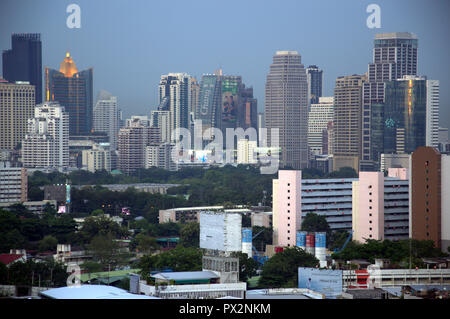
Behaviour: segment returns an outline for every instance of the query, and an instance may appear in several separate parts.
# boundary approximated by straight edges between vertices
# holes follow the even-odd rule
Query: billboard
[[[71,200],[70,195],[71,188],[69,187],[72,187],[68,184],[66,184],[66,203],[70,203]]]
[[[238,114],[239,92],[240,81],[237,79],[224,79],[222,82],[222,123],[236,123]]]
[[[62,205],[58,207],[58,212],[57,212],[58,214],[65,213],[66,213],[66,206],[64,205]]]
[[[239,213],[230,213],[207,211],[202,211],[200,214],[200,248],[230,252],[235,251],[242,251],[242,215]]]
[[[198,111],[196,115],[196,119],[202,120],[202,124],[206,127],[211,127],[213,123],[213,119],[215,115],[215,111],[217,103],[217,98],[220,92],[218,91],[216,99],[214,98],[216,95],[216,91],[220,89],[220,83],[216,75],[203,75],[202,78],[200,91],[199,96],[199,102]]]
[[[121,210],[122,214],[127,215],[127,216],[131,214],[130,209],[129,207],[123,207]]]
[[[305,288],[324,294],[328,298],[334,298],[341,294],[343,290],[343,270],[333,270],[313,268],[298,267],[298,288]]]

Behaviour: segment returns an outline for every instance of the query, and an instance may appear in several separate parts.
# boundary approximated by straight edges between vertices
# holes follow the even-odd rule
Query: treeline
[[[181,184],[168,190],[168,195],[181,195],[175,201],[164,196],[143,196],[127,193],[128,200],[120,200],[120,206],[135,206],[134,209],[147,211],[152,205],[147,205],[150,201],[163,208],[185,206],[219,205],[227,202],[232,204],[255,205],[262,203],[271,207],[272,181],[279,174],[261,174],[259,168],[248,165],[240,165],[236,167],[229,165],[222,167],[212,167],[208,169],[198,168],[187,168],[173,172],[157,168],[143,169],[138,170],[131,175],[117,174],[111,174],[105,171],[98,171],[94,173],[83,170],[76,171],[66,174],[55,172],[51,173],[35,172],[29,179],[29,200],[42,200],[44,194],[40,187],[45,185],[66,183],[68,181],[74,185],[92,185],[115,184],[144,183],[162,183]],[[302,174],[303,178],[346,178],[357,177],[357,173],[351,168],[341,168],[340,170],[326,174],[316,169],[303,169]],[[88,196],[82,199],[92,203],[92,195],[89,199],[88,192],[98,192],[93,196],[110,197],[122,197],[117,193],[109,193],[97,187],[85,191],[74,192],[73,197],[76,201],[81,196]],[[102,207],[95,207],[91,204],[74,203],[76,208],[91,210]],[[145,202],[147,206],[134,204],[135,201]]]
[[[369,239],[364,243],[360,243],[353,241],[348,244],[345,249],[338,253],[334,253],[332,256],[333,259],[348,260],[362,259],[374,263],[376,259],[389,259],[393,267],[408,268],[411,260],[412,267],[418,267],[420,268],[425,266],[421,258],[428,258],[449,256],[440,250],[441,249],[436,248],[432,240],[421,240],[409,239],[396,241],[386,240],[380,241]]]

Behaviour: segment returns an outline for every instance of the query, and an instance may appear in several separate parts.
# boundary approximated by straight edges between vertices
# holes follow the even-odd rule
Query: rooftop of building
[[[284,50],[286,51],[276,51],[276,55],[297,55],[299,54],[298,51],[290,51]]]
[[[391,33],[380,33],[375,35],[375,38],[376,40],[381,39],[418,39],[417,35],[413,34],[415,33],[405,32],[393,32]]]
[[[162,272],[152,275],[152,278],[165,280],[169,281],[173,280],[174,281],[184,281],[205,280],[216,279],[220,278],[218,275],[210,271],[192,271],[188,272]]]
[[[247,290],[246,299],[324,299],[325,297],[321,294],[307,289],[285,288],[281,288],[279,289],[263,289]]]
[[[8,265],[24,257],[24,255],[20,254],[0,254],[0,262],[1,262],[6,265]]]
[[[142,295],[132,294],[122,289],[116,287],[104,285],[83,285],[79,286],[75,286],[56,288],[47,290],[40,293],[41,296],[45,298],[56,299],[159,299],[161,298],[146,296]]]

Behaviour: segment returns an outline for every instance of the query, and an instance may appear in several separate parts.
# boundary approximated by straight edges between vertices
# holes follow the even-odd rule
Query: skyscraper
[[[26,81],[35,86],[35,104],[42,103],[42,54],[40,34],[26,33],[21,34],[12,34],[12,49],[3,51],[3,78],[12,83],[19,81]]]
[[[238,112],[241,101],[241,93],[243,88],[242,77],[238,76],[227,75],[222,77],[221,94],[222,94],[221,115],[221,120],[220,127],[225,137],[226,133],[226,128],[236,128],[238,123]]]
[[[265,124],[268,131],[268,144],[272,143],[271,138],[271,129],[279,128],[279,146],[281,150],[280,163],[280,167],[284,167],[288,166],[297,169],[307,168],[308,162],[308,152],[307,135],[308,115],[307,84],[305,67],[301,63],[301,55],[296,51],[277,51],[273,58],[273,63],[270,67],[270,71],[267,77],[265,89]]]
[[[26,83],[10,83],[0,78],[0,149],[5,149],[12,150],[17,147],[24,137],[27,132],[27,120],[33,117],[33,115],[35,104],[35,86]]]
[[[257,130],[258,126],[257,99],[254,98],[253,93],[253,87],[246,88],[244,84],[240,96],[240,103],[238,106],[238,119],[237,126],[245,130],[251,127]]]
[[[423,77],[405,76],[402,79],[386,82],[385,103],[379,106],[374,104],[373,111],[378,107],[382,107],[382,134],[373,134],[373,136],[383,135],[383,141],[372,138],[373,148],[382,149],[384,154],[395,153],[411,153],[421,146],[427,146],[438,147],[439,117],[439,81],[433,80],[427,80]],[[372,133],[378,133],[380,129],[375,125],[373,125]],[[384,143],[381,145],[376,145],[380,142]]]
[[[199,100],[197,108],[195,112],[195,119],[202,121],[203,130],[215,127],[219,127],[221,112],[221,76],[213,74],[203,74],[200,85]],[[204,139],[213,139],[209,136]]]
[[[322,97],[322,89],[323,75],[323,71],[319,69],[316,65],[312,65],[307,67],[306,70],[308,86],[308,94],[310,102],[310,104],[315,104],[319,103],[319,98]]]
[[[108,92],[101,90],[98,96],[96,104],[93,110],[93,128],[95,132],[103,132],[108,134],[110,146],[110,150],[117,150],[117,143],[119,127],[119,115],[117,101],[117,97],[113,96]]]
[[[68,115],[62,106],[55,102],[47,102],[36,106],[34,113],[34,118],[28,119],[28,131],[22,143],[22,158],[23,166],[29,168],[54,168],[61,171],[69,166],[69,124]]]
[[[185,73],[170,73],[167,75],[162,75],[159,85],[159,103],[166,101],[166,107],[169,112],[170,110],[170,130],[171,132],[177,128],[189,128],[189,112],[191,108],[191,83],[192,79],[191,76]]]
[[[405,75],[417,75],[418,45],[418,40],[416,35],[406,32],[394,32],[394,33],[375,34],[373,53],[373,62],[368,65],[368,77],[367,81],[363,86],[363,105],[362,120],[363,124],[362,139],[364,142],[362,146],[361,167],[362,170],[373,170],[378,168],[380,159],[380,150],[373,143],[373,138],[380,138],[376,132],[372,132],[372,123],[376,125],[376,118],[381,119],[379,114],[371,114],[379,110],[372,111],[372,105],[377,104],[374,108],[379,108],[379,104],[384,103],[385,93],[385,82],[402,78]]]
[[[351,167],[359,172],[359,161],[361,157],[361,128],[362,130],[361,115],[362,97],[361,95],[363,83],[367,77],[360,75],[352,75],[350,76],[337,77],[334,93],[334,118],[333,123],[334,145],[332,146],[333,152],[333,170],[338,170],[343,167]]]
[[[126,127],[120,129],[118,137],[119,168],[124,174],[129,174],[140,168],[144,168],[145,154],[146,146],[161,143],[161,137],[160,128],[143,125],[139,118],[133,118]]]
[[[195,115],[195,112],[198,106],[199,101],[200,85],[195,77],[191,78],[191,105],[189,111],[189,113],[194,113]]]
[[[92,128],[93,112],[93,70],[92,68],[79,72],[68,51],[60,67],[59,71],[45,67],[45,87],[46,101],[57,101],[63,106],[68,113],[70,122],[69,131],[71,136],[90,134]]]
[[[170,142],[171,138],[170,121],[170,111],[159,110],[151,111],[150,126],[159,128],[161,133],[161,142],[166,143]]]
[[[311,104],[308,119],[308,143],[310,154],[328,154],[328,147],[325,151],[322,148],[323,130],[326,130],[328,126],[330,121],[333,121],[334,114],[333,97],[319,97],[319,100],[317,104]]]

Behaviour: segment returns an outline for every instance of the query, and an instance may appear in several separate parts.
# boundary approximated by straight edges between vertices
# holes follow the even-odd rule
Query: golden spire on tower
[[[67,77],[71,77],[75,74],[79,72],[78,71],[74,62],[68,50],[67,52],[63,62],[61,62],[60,67],[60,72],[64,74],[66,78]]]

